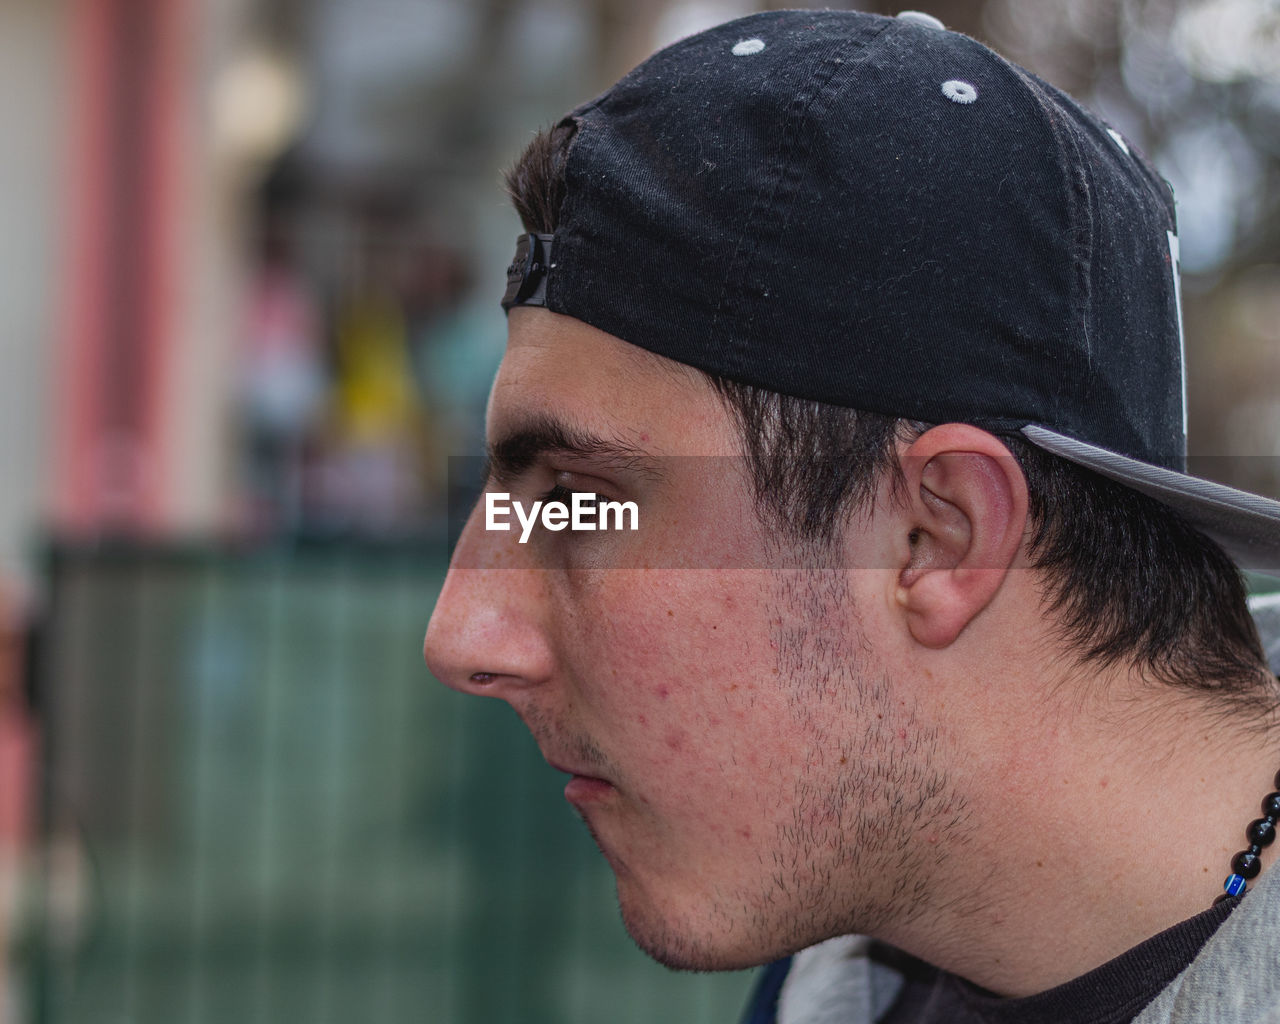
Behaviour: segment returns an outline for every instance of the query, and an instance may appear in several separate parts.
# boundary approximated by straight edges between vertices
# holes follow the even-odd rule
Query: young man
[[[490,482],[464,530],[425,640],[428,665],[450,687],[507,700],[528,725],[614,870],[625,925],[644,950],[675,968],[726,969],[773,962],[837,937],[769,970],[752,1015],[757,1020],[1280,1020],[1280,873],[1265,872],[1280,806],[1279,690],[1259,644],[1236,565],[1280,566],[1280,504],[1187,477],[1176,239],[1170,190],[1120,135],[1028,73],[927,17],[803,11],[761,13],[667,48],[533,142],[509,180],[526,228],[508,277],[509,343],[488,407]],[[637,510],[635,527],[566,522],[581,492]]]

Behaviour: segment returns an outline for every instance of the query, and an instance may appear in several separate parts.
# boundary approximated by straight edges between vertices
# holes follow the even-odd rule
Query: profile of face
[[[900,612],[894,605],[897,572],[877,551],[895,543],[878,515],[859,516],[839,540],[841,559],[818,566],[758,517],[735,422],[720,398],[699,374],[568,317],[539,309],[515,309],[510,315],[508,347],[491,393],[486,429],[495,473],[486,486],[529,504],[558,487],[638,504],[641,527],[634,532],[537,531],[522,545],[519,531],[489,530],[481,501],[462,532],[425,640],[425,657],[436,678],[459,691],[506,700],[529,728],[547,762],[571,775],[565,795],[580,813],[615,873],[622,916],[635,942],[660,962],[683,969],[729,969],[758,964],[837,933],[875,930],[884,920],[923,911],[930,899],[919,865],[939,855],[937,832],[964,812],[940,767],[947,731],[901,681],[912,668],[898,641]]]

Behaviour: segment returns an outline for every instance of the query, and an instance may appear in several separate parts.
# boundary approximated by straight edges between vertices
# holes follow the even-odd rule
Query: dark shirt
[[[871,957],[891,966],[905,978],[901,994],[879,1024],[1127,1024],[1186,968],[1240,900],[1228,900],[1153,937],[1086,974],[1047,991],[1023,998],[1003,998],[887,946],[872,946]],[[775,1019],[777,998],[789,961],[783,961],[766,968],[744,1020],[745,1024],[771,1024]]]

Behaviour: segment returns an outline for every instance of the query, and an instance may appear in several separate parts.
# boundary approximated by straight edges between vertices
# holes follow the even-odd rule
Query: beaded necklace
[[[1224,882],[1225,893],[1214,900],[1215,905],[1225,899],[1242,894],[1246,891],[1248,881],[1256,877],[1261,870],[1260,853],[1275,840],[1277,822],[1280,818],[1280,772],[1274,779],[1275,790],[1264,798],[1261,805],[1264,816],[1251,822],[1244,832],[1250,844],[1248,848],[1237,853],[1231,861],[1232,872]]]

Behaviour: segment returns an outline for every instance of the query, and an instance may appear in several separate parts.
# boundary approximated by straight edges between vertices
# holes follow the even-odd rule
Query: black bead
[[[1275,820],[1271,818],[1262,818],[1252,821],[1246,830],[1246,837],[1253,844],[1263,847],[1269,846],[1274,840],[1276,835]]]
[[[1280,791],[1280,772],[1277,772],[1274,782],[1275,789]]]
[[[1247,852],[1251,853],[1255,855],[1259,855],[1262,849],[1259,845],[1255,844],[1251,844],[1248,849]]]
[[[1280,792],[1272,792],[1265,797],[1262,803],[1262,810],[1264,815],[1271,817],[1275,819],[1280,819]]]
[[[1236,854],[1231,861],[1231,865],[1233,872],[1248,880],[1257,877],[1261,870],[1260,859],[1257,854],[1247,851],[1243,851]]]

